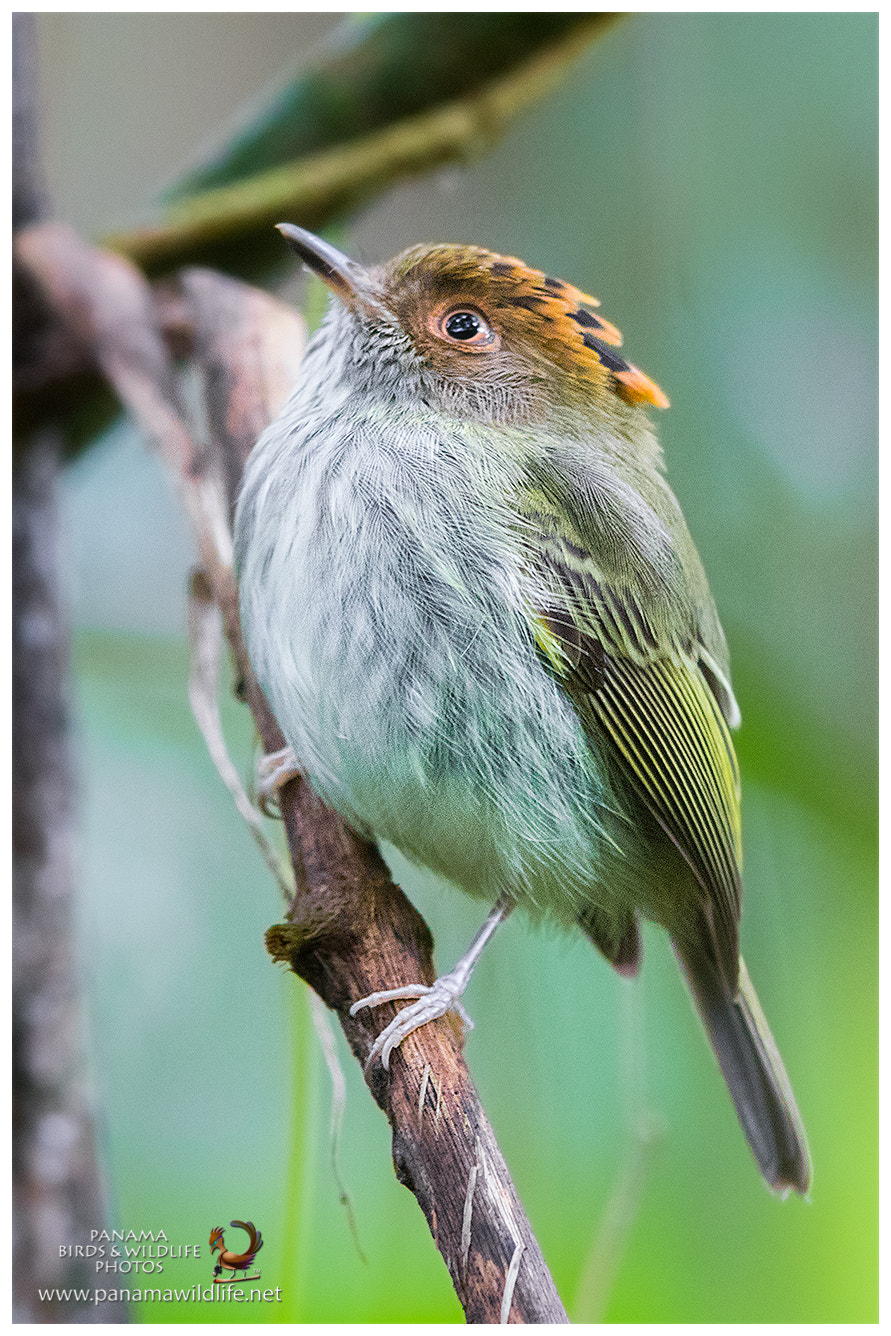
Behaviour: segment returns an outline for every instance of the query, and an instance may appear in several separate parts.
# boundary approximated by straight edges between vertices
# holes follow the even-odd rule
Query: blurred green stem
[[[284,1197],[284,1227],[282,1245],[286,1282],[282,1287],[281,1321],[293,1323],[306,1321],[305,1294],[305,1278],[308,1271],[310,1240],[313,1224],[314,1170],[318,1146],[317,1121],[319,1079],[318,1042],[313,1026],[308,989],[302,986],[297,989],[292,1023],[293,1093],[290,1103],[291,1127],[289,1141],[290,1150]]]

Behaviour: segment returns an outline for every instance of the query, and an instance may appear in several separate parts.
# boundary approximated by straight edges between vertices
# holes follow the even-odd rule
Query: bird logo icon
[[[246,1274],[254,1262],[257,1253],[263,1245],[262,1236],[251,1221],[232,1220],[229,1226],[246,1231],[249,1239],[247,1249],[240,1253],[230,1251],[226,1249],[223,1226],[212,1228],[209,1240],[211,1255],[218,1252],[213,1274],[214,1284],[230,1283],[237,1278],[237,1273],[242,1272],[242,1280],[254,1280],[260,1278],[260,1272],[250,1276]],[[222,1271],[231,1271],[231,1275],[223,1276]]]

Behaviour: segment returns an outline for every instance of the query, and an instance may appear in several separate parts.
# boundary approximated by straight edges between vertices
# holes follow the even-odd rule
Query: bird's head
[[[362,389],[382,391],[395,397],[411,394],[476,418],[505,421],[541,416],[557,407],[603,408],[621,413],[620,405],[669,406],[666,396],[652,380],[616,352],[623,339],[616,327],[596,312],[599,302],[571,285],[508,257],[474,246],[445,244],[413,246],[383,266],[364,268],[312,233],[286,223],[278,228],[301,259],[325,282],[341,303],[337,334],[351,349],[347,370]]]

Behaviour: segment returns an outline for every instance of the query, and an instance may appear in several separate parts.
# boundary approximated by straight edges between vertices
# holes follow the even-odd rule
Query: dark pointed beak
[[[310,232],[290,223],[281,223],[276,227],[300,259],[342,300],[348,303],[353,298],[367,296],[369,284],[367,271],[325,241]]]

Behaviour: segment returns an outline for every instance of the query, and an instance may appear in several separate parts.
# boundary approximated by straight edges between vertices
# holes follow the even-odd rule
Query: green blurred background
[[[633,15],[610,31],[484,160],[400,186],[356,218],[342,239],[360,258],[381,259],[418,240],[464,240],[516,255],[595,294],[625,334],[628,354],[666,389],[674,407],[658,419],[672,481],[699,546],[724,620],[744,722],[740,735],[747,869],[743,950],[783,1053],[808,1127],[816,1172],[810,1202],[773,1200],[761,1184],[663,938],[648,931],[642,978],[623,983],[585,943],[511,922],[491,947],[469,990],[468,1062],[570,1316],[612,1322],[871,1322],[877,1319],[876,500],[877,16],[869,14],[700,14]],[[187,708],[184,590],[192,545],[159,468],[127,425],[118,424],[69,469],[64,496],[76,658],[75,709],[82,825],[80,938],[94,1078],[118,1228],[166,1230],[172,1241],[204,1243],[212,1226],[251,1217],[264,1232],[263,1285],[282,1287],[282,1305],[213,1311],[213,1321],[458,1322],[462,1316],[417,1204],[392,1176],[387,1129],[338,1033],[348,1093],[340,1156],[362,1253],[354,1241],[328,1153],[329,1086],[302,984],[267,961],[262,931],[281,916],[276,893],[213,770]],[[340,14],[78,14],[38,15],[47,159],[57,212],[94,237],[149,216],[160,190],[232,126],[236,111],[283,81]],[[431,923],[442,969],[462,953],[479,921],[479,906],[392,860],[397,877]],[[249,724],[235,704],[225,707],[233,754],[246,773],[253,749]],[[200,1307],[143,1305],[140,1321],[208,1321]],[[203,1260],[170,1264],[164,1284],[209,1283]]]

